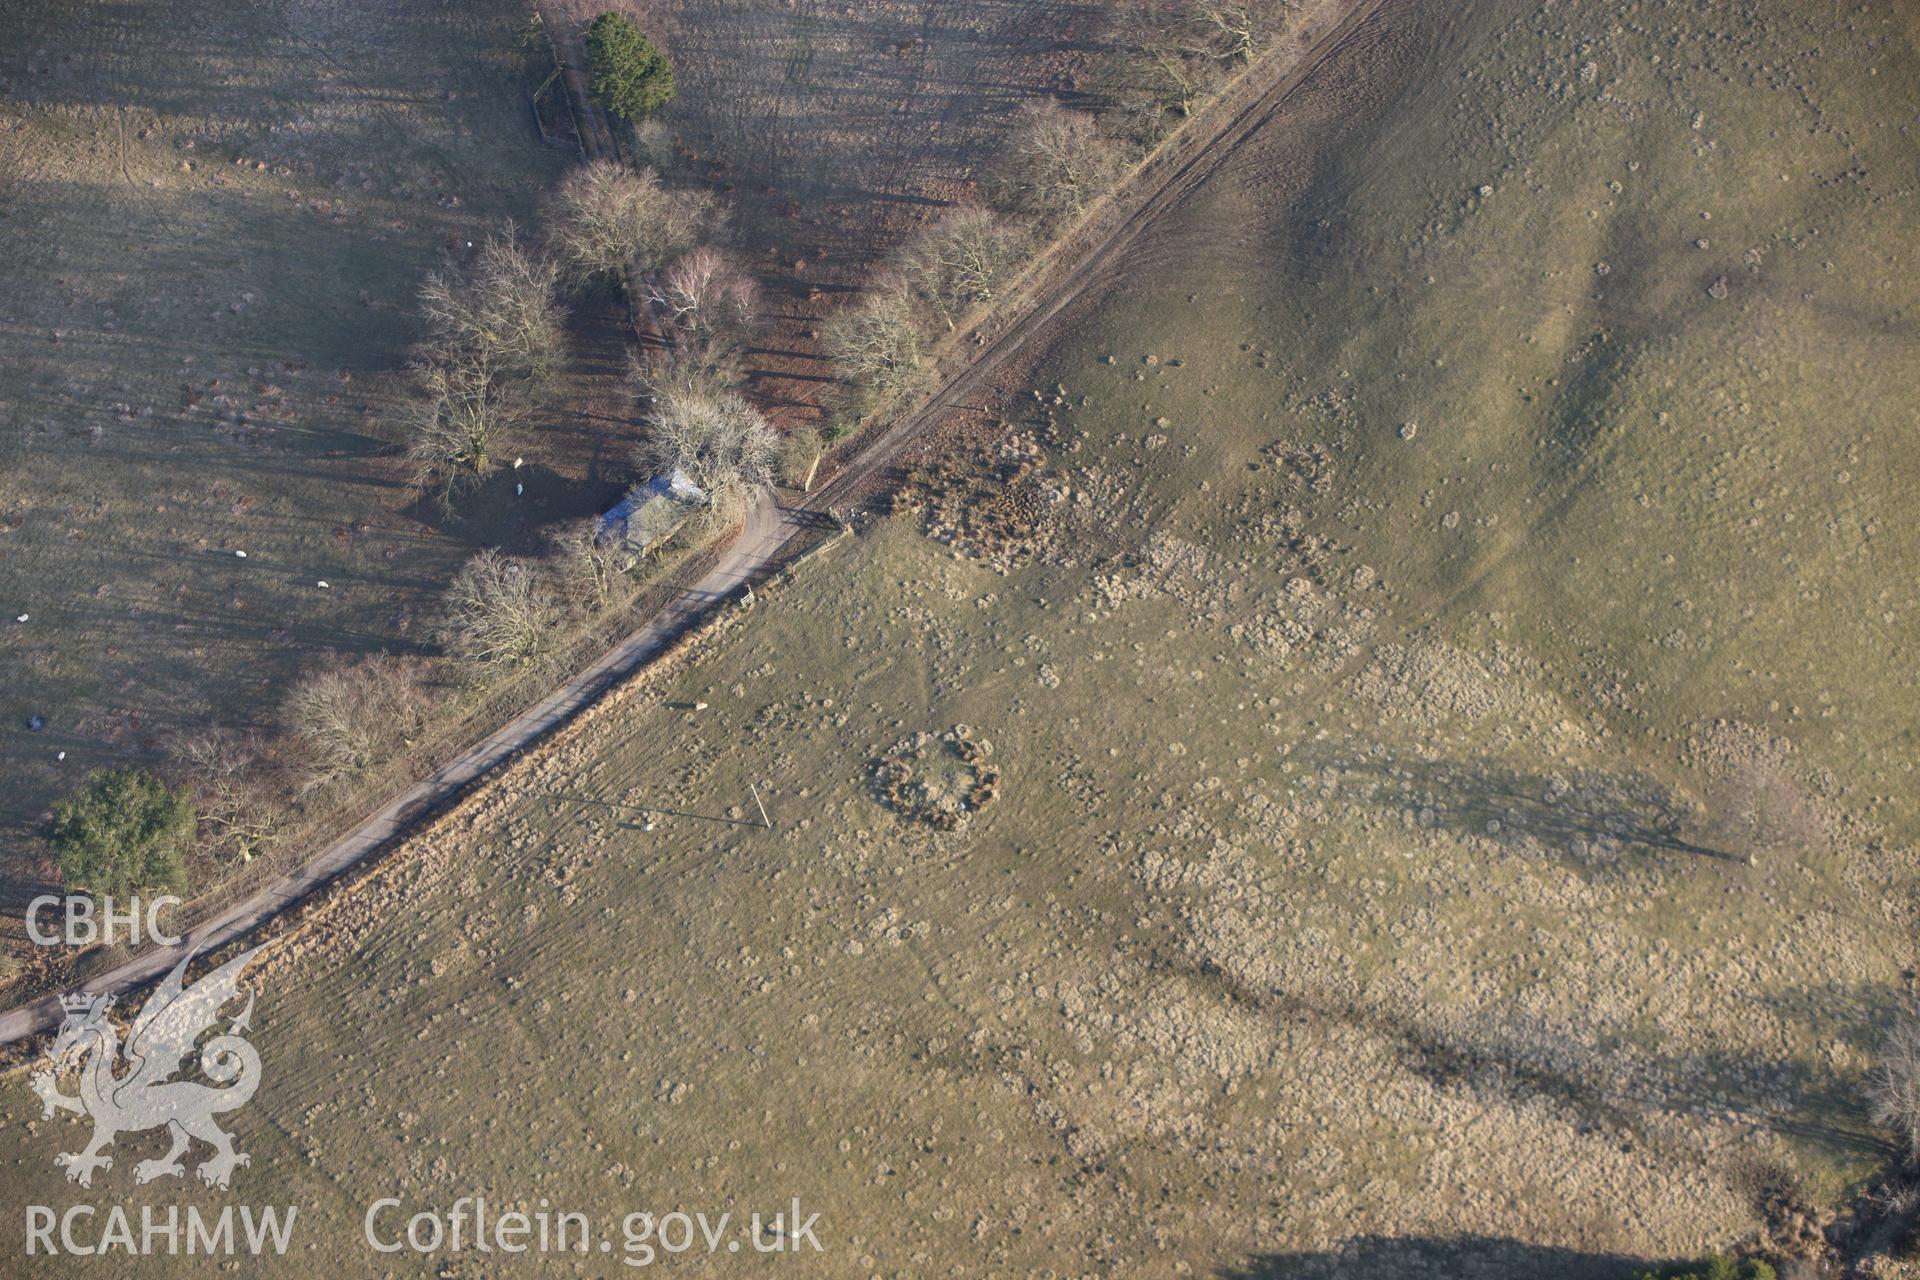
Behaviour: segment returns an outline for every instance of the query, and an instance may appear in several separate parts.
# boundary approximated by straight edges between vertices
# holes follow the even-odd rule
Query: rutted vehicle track
[[[1142,231],[1185,200],[1284,108],[1296,88],[1332,56],[1375,35],[1393,13],[1413,0],[1355,0],[1293,58],[1277,55],[1251,69],[1201,119],[1225,117],[1211,132],[1186,131],[1142,167],[1099,213],[1055,251],[1027,286],[1001,332],[919,404],[860,445],[846,465],[801,502],[786,508],[764,493],[749,508],[742,533],[710,569],[577,676],[389,802],[276,881],[186,932],[181,945],[201,952],[241,937],[362,863],[398,846],[421,822],[469,792],[515,755],[537,744],[706,618],[742,588],[778,565],[791,541],[817,527],[821,514],[856,501],[904,451],[974,397],[988,393],[994,376],[1068,306],[1115,282]],[[87,981],[91,993],[125,993],[161,975],[177,961],[178,949],[156,946]],[[57,995],[47,994],[0,1015],[0,1046],[52,1027],[61,1014]],[[573,57],[556,44],[577,109],[600,125]]]
[[[1070,305],[1115,283],[1126,268],[1128,252],[1146,228],[1183,203],[1279,113],[1299,85],[1330,58],[1371,36],[1395,11],[1413,0],[1358,0],[1298,58],[1247,72],[1229,92],[1231,100],[1212,104],[1211,113],[1231,112],[1221,127],[1147,163],[1127,184],[1139,192],[1130,209],[1118,200],[1117,220],[1094,224],[1078,233],[1092,241],[1077,252],[1072,241],[1045,266],[1045,282],[1024,300],[1024,307],[1002,332],[920,404],[865,443],[855,458],[803,504],[819,512],[848,503],[913,441],[951,412],[968,408],[1010,357]]]

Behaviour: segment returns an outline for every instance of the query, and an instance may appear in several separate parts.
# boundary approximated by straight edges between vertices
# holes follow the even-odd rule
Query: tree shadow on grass
[[[1329,761],[1343,776],[1343,784],[1374,804],[1403,811],[1417,826],[1495,842],[1517,851],[1547,852],[1588,877],[1624,867],[1626,853],[1680,854],[1743,867],[1749,864],[1745,852],[1713,847],[1687,835],[1700,819],[1695,807],[1655,780],[1643,775],[1579,769],[1549,774],[1531,773],[1488,762],[1390,758]]]
[[[1756,996],[1757,1001],[1778,1016],[1803,1025],[1822,1040],[1842,1041],[1865,1055],[1875,1053],[1898,1014],[1915,1007],[1911,991],[1883,982],[1838,978]]]
[[[1569,1027],[1494,1011],[1453,1024],[1399,1016],[1361,1002],[1289,991],[1254,991],[1219,969],[1195,971],[1236,1005],[1284,1022],[1316,1022],[1356,1027],[1393,1049],[1403,1068],[1441,1089],[1462,1090],[1475,1096],[1565,1108],[1582,1126],[1611,1134],[1629,1146],[1664,1142],[1646,1122],[1653,1115],[1723,1119],[1821,1147],[1835,1159],[1885,1158],[1890,1148],[1866,1121],[1859,1085],[1808,1061],[1729,1050],[1669,1049],[1656,1044],[1633,1052],[1631,1045],[1574,1035]]]
[[[1483,1280],[1617,1280],[1642,1261],[1625,1255],[1567,1249],[1487,1236],[1465,1235],[1454,1237],[1361,1237],[1326,1251],[1265,1254],[1216,1273],[1222,1280]]]

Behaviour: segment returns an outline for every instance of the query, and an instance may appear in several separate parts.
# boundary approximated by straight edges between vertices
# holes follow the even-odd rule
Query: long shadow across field
[[[1399,1238],[1367,1235],[1328,1251],[1265,1254],[1216,1273],[1223,1280],[1433,1280],[1437,1277],[1472,1277],[1476,1280],[1539,1280],[1617,1280],[1640,1259],[1609,1253],[1587,1252],[1476,1234],[1452,1237],[1422,1236]]]
[[[1650,777],[1575,769],[1561,774],[1530,773],[1490,762],[1391,757],[1330,761],[1370,802],[1411,814],[1420,825],[1493,840],[1513,849],[1547,849],[1583,875],[1591,875],[1618,861],[1620,851],[1629,847],[1708,858],[1747,866],[1745,855],[1699,843],[1683,835],[1695,813],[1682,799]]]
[[[1256,988],[1210,966],[1188,971],[1182,963],[1174,968],[1215,987],[1233,1003],[1283,1023],[1314,1022],[1355,1026],[1391,1047],[1404,1068],[1439,1088],[1564,1108],[1585,1124],[1613,1133],[1626,1142],[1652,1141],[1644,1121],[1649,1114],[1733,1118],[1753,1128],[1820,1144],[1838,1157],[1886,1157],[1890,1149],[1866,1122],[1861,1089],[1820,1066],[1793,1058],[1760,1056],[1743,1050],[1673,1051],[1660,1047],[1609,1043],[1605,1036],[1573,1037],[1564,1026],[1537,1024],[1517,1015],[1491,1013],[1462,1021],[1437,1020],[1326,992]]]

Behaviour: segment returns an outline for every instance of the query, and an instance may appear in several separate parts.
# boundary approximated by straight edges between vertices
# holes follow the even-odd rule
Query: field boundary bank
[[[395,796],[430,777],[496,728],[518,716],[552,693],[554,672],[563,673],[562,685],[581,674],[620,641],[663,611],[675,596],[689,590],[738,539],[737,527],[686,555],[657,580],[647,585],[630,606],[612,611],[570,635],[559,648],[526,673],[503,681],[439,726],[411,752],[368,771],[350,790],[375,790],[384,798],[377,804],[352,808],[338,806],[299,826],[273,849],[186,902],[181,922],[195,928],[242,899],[289,875],[312,855],[314,839],[331,840],[368,822]],[[59,979],[63,985],[85,980],[133,958],[125,948],[116,946],[89,953]],[[306,848],[305,857],[291,851]]]
[[[272,875],[223,882],[206,901],[239,902],[202,919],[185,935],[188,948],[203,952],[251,933],[323,890],[369,874],[426,824],[452,811],[515,760],[690,641],[716,618],[741,585],[777,574],[795,540],[815,537],[828,511],[851,503],[905,446],[952,411],[975,409],[954,400],[973,390],[1040,327],[1105,279],[1095,270],[1157,216],[1184,197],[1275,112],[1300,81],[1379,13],[1409,0],[1329,0],[1325,24],[1296,31],[1286,46],[1260,57],[1130,169],[1115,190],[1093,204],[1041,250],[1006,302],[954,333],[935,358],[936,385],[896,396],[877,409],[838,470],[788,508],[764,499],[749,511],[747,526],[770,519],[782,534],[765,553],[727,568],[737,579],[724,590],[700,594],[699,582],[718,574],[740,531],[699,551],[629,608],[585,636],[624,636],[544,698],[517,685],[499,700],[524,708],[485,738],[444,756],[439,767],[372,810],[306,861]],[[90,965],[85,957],[61,985],[92,981],[92,991],[122,993],[158,976],[180,952],[171,948],[151,948],[135,955],[105,950]],[[0,1013],[0,1047],[23,1040],[58,1021],[58,1000],[44,992]],[[331,855],[356,841],[365,847],[336,863]],[[957,355],[964,359],[940,380],[940,363]],[[495,702],[488,699],[461,719],[464,726]],[[575,659],[589,642],[583,637],[568,652]]]
[[[408,860],[391,856],[415,841],[427,839],[486,798],[490,782],[509,780],[517,768],[530,767],[535,755],[526,748],[513,751],[488,772],[398,833],[381,855],[362,859],[311,891],[289,900],[285,907],[203,954],[201,959],[210,963],[237,953],[242,939],[275,946],[262,962],[269,967],[297,959],[301,952],[284,950],[314,928],[326,928],[336,908],[351,907],[354,895],[406,870]],[[786,554],[759,575],[742,596],[712,603],[687,625],[662,640],[649,656],[605,685],[526,747],[545,747],[563,741],[569,731],[586,725],[594,716],[649,688],[728,633],[745,608],[760,599],[749,590],[756,585],[772,595],[788,587],[804,568],[836,547],[852,530],[842,526],[830,531],[809,525],[785,541],[783,549],[808,541],[810,532],[823,535],[796,553]],[[0,1039],[0,1055],[19,1048]]]
[[[786,549],[809,531],[797,524],[780,537],[781,555],[752,558],[737,570],[725,562],[742,540],[740,527],[701,549],[643,597],[639,608],[620,611],[573,643],[567,656],[599,655],[559,684],[521,685],[481,703],[459,723],[491,723],[496,727],[482,738],[446,736],[447,748],[426,763],[413,756],[412,784],[380,792],[386,798],[350,825],[333,825],[335,835],[280,871],[226,882],[190,905],[195,923],[181,931],[185,949],[202,955],[255,931],[330,888],[386,863],[415,834],[455,810],[505,768],[651,667],[656,660],[692,644],[738,595],[740,588],[779,574],[787,564]],[[95,993],[125,993],[158,976],[184,952],[182,948],[154,947],[133,954],[114,947],[91,954],[60,989],[81,985]],[[37,994],[0,1015],[0,1047],[50,1028],[60,1009],[51,991]],[[508,717],[482,720],[481,712],[504,703],[520,708]],[[732,575],[723,589],[703,585],[710,577]]]
[[[1304,77],[1384,11],[1411,0],[1325,0],[1312,19],[1287,32],[1282,42],[1259,56],[1128,168],[1114,188],[1090,203],[1033,252],[1031,264],[1015,278],[1002,301],[979,312],[945,338],[933,353],[930,377],[882,400],[847,444],[845,461],[814,488],[804,504],[819,510],[847,504],[905,437],[925,429],[949,411],[977,411],[978,406],[956,403],[958,394],[972,390],[1039,326],[1094,288],[1110,282],[1096,269],[1154,219],[1190,192],[1274,112]]]

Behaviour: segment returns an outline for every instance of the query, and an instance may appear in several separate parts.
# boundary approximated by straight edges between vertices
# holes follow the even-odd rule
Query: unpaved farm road
[[[655,656],[665,645],[775,563],[790,540],[819,523],[819,514],[851,498],[919,436],[988,388],[990,375],[1068,305],[1114,278],[1106,269],[1124,264],[1124,253],[1144,228],[1187,196],[1278,111],[1300,82],[1347,41],[1364,38],[1372,22],[1404,0],[1356,0],[1348,6],[1328,3],[1329,21],[1305,47],[1252,69],[1209,114],[1218,124],[1144,166],[1113,208],[1124,211],[1071,243],[1043,288],[1008,322],[999,337],[939,386],[928,400],[867,441],[850,464],[796,507],[781,507],[770,494],[761,494],[749,509],[741,535],[706,574],[668,602],[653,617],[559,689],[404,792],[283,878],[186,932],[179,945],[148,949],[86,983],[90,993],[123,993],[163,974],[185,954],[207,951],[248,932],[406,834],[421,814],[437,812],[517,752],[536,743]],[[58,997],[51,993],[0,1015],[0,1045],[49,1029],[61,1017]]]
[[[812,523],[811,512],[779,506],[770,495],[762,494],[749,509],[742,532],[711,570],[668,602],[658,613],[560,688],[387,803],[352,830],[281,879],[185,932],[179,945],[148,949],[86,984],[90,993],[123,993],[166,972],[183,954],[204,952],[244,934],[404,835],[423,813],[435,812],[521,749],[535,743],[654,656],[674,638],[776,560],[783,547]],[[61,1015],[57,995],[49,995],[0,1015],[0,1045],[51,1027]]]

